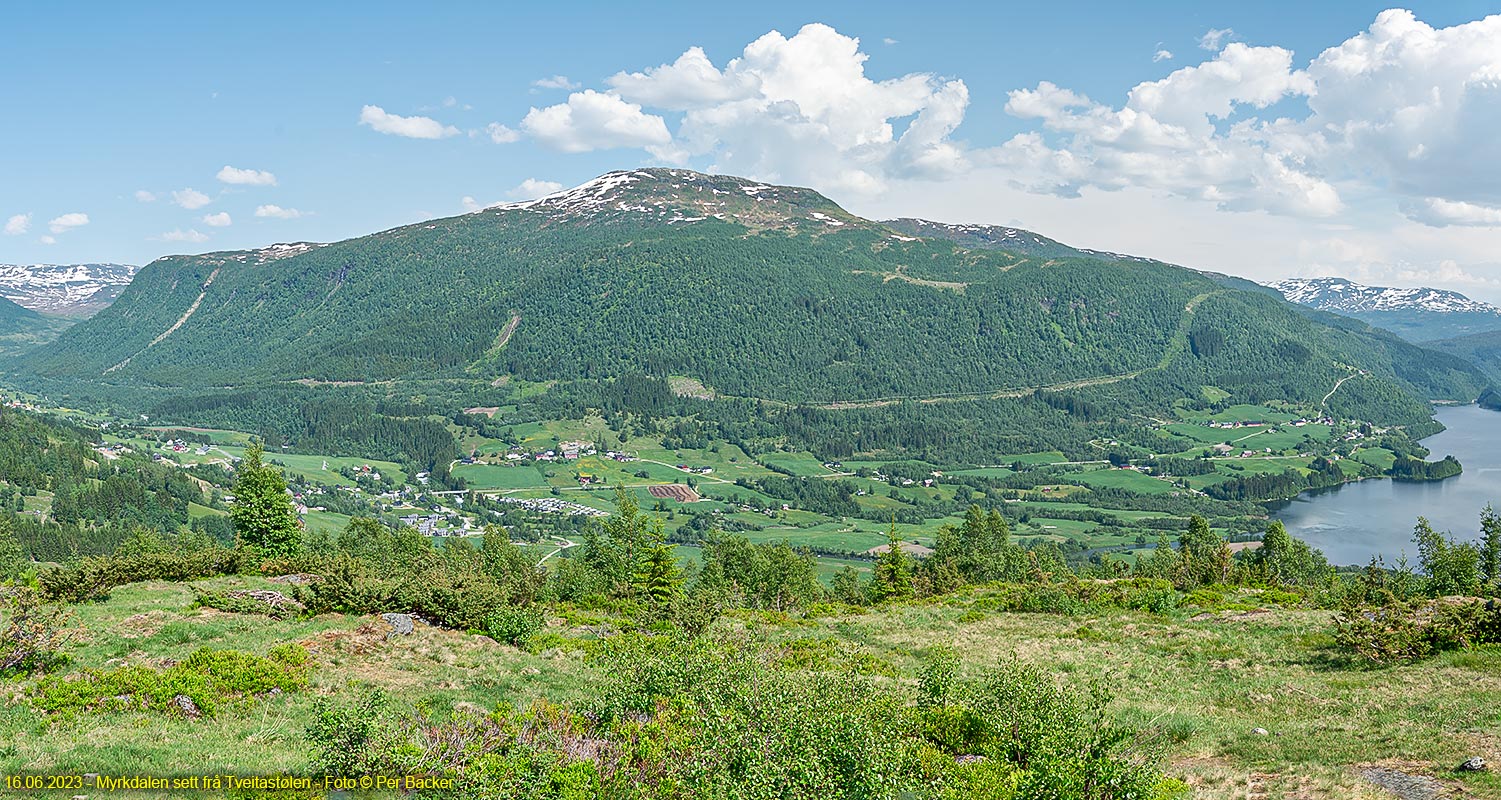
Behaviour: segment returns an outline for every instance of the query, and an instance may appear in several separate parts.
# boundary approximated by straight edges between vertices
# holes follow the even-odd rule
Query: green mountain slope
[[[59,333],[70,325],[72,321],[42,314],[4,298],[0,298],[0,356],[8,356],[21,354],[55,338]]]
[[[1473,364],[1492,381],[1493,385],[1501,386],[1501,331],[1491,331],[1432,342],[1427,346],[1463,359]]]
[[[107,395],[167,388],[192,394],[278,385],[359,384],[391,394],[403,385],[437,381],[469,388],[468,399],[502,381],[598,381],[639,374],[691,376],[721,395],[837,410],[905,401],[995,401],[1043,391],[1101,397],[1108,407],[1161,409],[1212,384],[1241,397],[1316,401],[1355,367],[1371,376],[1339,393],[1353,415],[1397,421],[1424,416],[1423,396],[1473,400],[1483,381],[1458,359],[1424,360],[1417,349],[1392,337],[1327,325],[1271,295],[1232,288],[1198,272],[1147,260],[960,247],[946,238],[913,236],[852,216],[816,192],[678,170],[615,172],[558,195],[326,245],[279,245],[259,251],[166,257],[144,268],[115,304],[12,365],[23,380]]]

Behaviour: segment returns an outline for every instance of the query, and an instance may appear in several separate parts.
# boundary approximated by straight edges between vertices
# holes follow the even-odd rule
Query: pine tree
[[[683,578],[671,545],[666,542],[662,524],[658,521],[649,531],[638,569],[635,574],[635,588],[638,596],[655,609],[665,609],[680,592]]]
[[[862,605],[866,600],[868,595],[861,583],[858,571],[852,567],[847,565],[834,574],[830,587],[830,594],[839,601],[851,605]]]
[[[0,583],[20,579],[29,567],[29,562],[21,545],[14,535],[12,524],[8,516],[0,516]]]
[[[1489,504],[1482,513],[1481,522],[1480,567],[1482,581],[1493,594],[1501,592],[1501,516]]]
[[[301,529],[287,492],[287,482],[279,469],[262,463],[262,447],[257,443],[250,446],[238,467],[238,476],[234,485],[235,502],[230,512],[238,540],[243,544],[256,547],[271,556],[287,556],[295,553],[300,545]]]
[[[911,598],[914,593],[912,582],[912,567],[910,555],[901,547],[902,541],[893,522],[888,535],[888,547],[878,557],[874,567],[874,576],[871,586],[873,600],[877,602],[894,599]]]

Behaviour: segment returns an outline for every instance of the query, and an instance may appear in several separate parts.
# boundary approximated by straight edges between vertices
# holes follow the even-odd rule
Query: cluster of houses
[[[598,454],[598,449],[590,443],[578,441],[561,442],[556,449],[529,452],[515,446],[502,457],[509,462],[531,461],[540,462],[567,461],[576,460],[585,456],[593,456]],[[635,458],[613,451],[609,451],[604,455],[618,461],[636,460]],[[473,464],[479,460],[472,455],[460,459],[460,464]]]
[[[607,512],[577,503],[554,497],[538,498],[495,497],[495,501],[517,505],[528,510],[540,512],[557,513],[580,516],[604,517],[609,516]]]
[[[426,536],[447,537],[458,537],[479,535],[480,531],[471,527],[469,519],[461,519],[461,524],[458,528],[448,524],[448,519],[444,516],[437,514],[424,515],[410,514],[400,518],[401,525],[414,528],[421,534]]]
[[[122,444],[106,444],[93,447],[93,449],[106,459],[114,460],[119,458],[122,454],[132,452],[132,449]]]
[[[39,412],[43,410],[39,407],[31,403],[23,401],[18,398],[8,398],[3,401],[3,407],[31,412]]]
[[[1264,420],[1254,420],[1225,422],[1211,421],[1203,424],[1207,427],[1217,429],[1236,429],[1258,427],[1283,424],[1296,428],[1304,427],[1310,424],[1335,425],[1335,419],[1326,416],[1313,419],[1299,419],[1289,422],[1276,422]]]

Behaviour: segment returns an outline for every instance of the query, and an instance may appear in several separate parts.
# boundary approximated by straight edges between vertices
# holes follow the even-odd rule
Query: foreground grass
[[[1355,668],[1340,658],[1327,634],[1329,612],[1267,608],[1158,616],[1139,612],[1093,611],[1073,616],[985,612],[985,589],[979,589],[933,602],[845,615],[806,618],[738,611],[717,623],[715,635],[756,640],[783,651],[792,668],[821,669],[839,663],[894,681],[913,681],[924,656],[940,646],[954,647],[971,670],[987,669],[1011,656],[1049,668],[1061,681],[1103,684],[1114,693],[1113,711],[1124,720],[1160,731],[1168,753],[1167,771],[1194,786],[1194,798],[1390,798],[1358,774],[1372,764],[1439,778],[1458,796],[1501,799],[1501,782],[1494,773],[1460,774],[1452,768],[1473,754],[1501,761],[1501,648],[1454,652],[1419,664],[1381,670]],[[280,643],[306,646],[316,665],[307,691],[272,696],[195,721],[134,712],[83,714],[67,720],[39,715],[29,702],[34,680],[5,683],[0,715],[0,772],[149,774],[301,771],[308,765],[304,733],[319,695],[351,696],[369,686],[383,687],[406,704],[440,710],[470,704],[483,708],[523,706],[542,696],[557,701],[583,699],[597,677],[577,648],[621,622],[599,614],[572,614],[549,623],[551,646],[535,655],[488,639],[419,625],[415,635],[385,639],[388,627],[374,619],[332,615],[289,621],[191,608],[194,595],[187,585],[151,582],[118,588],[108,602],[77,607],[71,670],[133,664],[160,665],[207,646],[263,653]],[[254,578],[223,578],[197,584],[213,589],[287,587]]]

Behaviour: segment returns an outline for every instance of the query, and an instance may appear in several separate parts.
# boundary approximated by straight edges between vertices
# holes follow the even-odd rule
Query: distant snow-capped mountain
[[[1293,278],[1266,284],[1280,292],[1289,301],[1358,319],[1378,327],[1386,328],[1411,341],[1423,342],[1501,329],[1501,308],[1469,298],[1457,292],[1424,287],[1400,288],[1367,286],[1340,278]]]
[[[25,265],[0,265],[0,295],[26,308],[45,313],[69,316],[88,316],[109,305],[130,282],[138,267],[127,265],[102,263],[98,264],[57,265],[47,264]]]
[[[1293,278],[1267,284],[1279,291],[1290,301],[1337,313],[1388,311],[1427,311],[1439,313],[1476,313],[1501,315],[1501,309],[1486,303],[1474,300],[1456,292],[1425,287],[1401,288],[1367,286],[1340,278]]]

